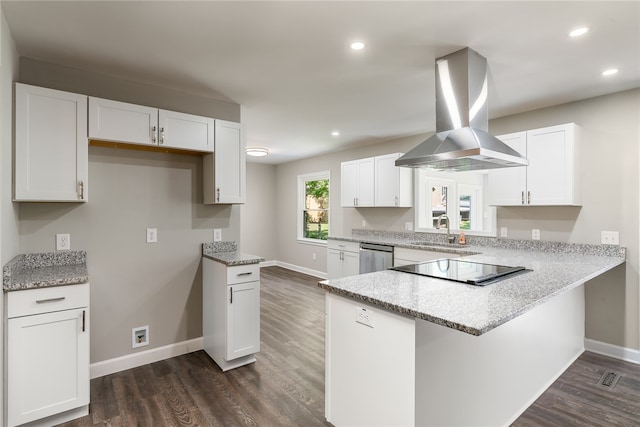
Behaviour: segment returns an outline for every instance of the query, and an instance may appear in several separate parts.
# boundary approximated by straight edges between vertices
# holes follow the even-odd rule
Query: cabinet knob
[[[151,135],[152,143],[154,143],[154,145],[157,141],[156,132],[156,126],[152,126],[151,131]]]

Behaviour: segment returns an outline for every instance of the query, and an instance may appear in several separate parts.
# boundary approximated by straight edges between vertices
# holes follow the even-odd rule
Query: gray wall
[[[137,151],[89,146],[89,202],[84,204],[64,203],[21,203],[19,211],[19,249],[21,253],[55,250],[55,233],[71,233],[71,247],[88,251],[88,265],[91,283],[91,363],[140,351],[202,336],[201,265],[201,242],[212,241],[212,228],[222,228],[224,240],[240,240],[240,206],[211,206],[202,204],[202,158],[198,156]],[[20,64],[20,81],[38,85],[236,121],[240,121],[240,107],[230,103],[66,68],[21,57]],[[131,329],[143,325],[150,326],[150,346],[131,350]],[[158,244],[146,244],[147,227],[158,229]]]
[[[638,167],[640,131],[640,89],[619,93],[497,119],[490,122],[491,133],[499,134],[570,122],[574,122],[582,127],[581,151],[582,155],[583,207],[528,207],[498,208],[497,227],[507,226],[510,238],[530,239],[532,228],[540,228],[543,240],[600,244],[600,230],[620,231],[620,243],[628,249],[627,264],[589,283],[587,287],[587,308],[586,333],[588,338],[640,350],[639,336],[640,331],[638,267],[639,253],[638,209],[639,205],[639,176]],[[414,221],[414,208],[340,208],[340,161],[396,152],[403,152],[417,145],[426,135],[375,144],[361,148],[319,156],[277,166],[277,200],[278,260],[321,272],[326,272],[326,252],[320,247],[296,242],[296,175],[323,170],[331,170],[331,199],[330,218],[332,235],[350,235],[352,228],[360,228],[364,219],[369,229],[403,231],[405,221]],[[313,253],[320,255],[314,262]]]
[[[240,249],[245,252],[261,256],[267,261],[273,261],[278,259],[277,252],[275,217],[280,212],[277,208],[275,195],[276,189],[276,165],[271,165],[247,162],[246,179],[247,184],[246,193],[246,203],[241,206],[241,230]]]

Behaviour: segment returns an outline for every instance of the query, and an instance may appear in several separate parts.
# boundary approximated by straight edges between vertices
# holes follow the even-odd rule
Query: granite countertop
[[[204,243],[202,255],[208,258],[226,265],[232,266],[255,264],[265,261],[262,257],[241,252],[237,252],[237,243],[229,241],[222,242]]]
[[[445,251],[460,254],[470,261],[503,265],[522,266],[534,270],[484,287],[470,285],[390,270],[319,282],[320,287],[330,292],[363,301],[393,311],[442,325],[474,335],[481,335],[543,303],[558,294],[578,286],[595,277],[625,262],[626,249],[617,246],[566,244],[554,242],[535,242],[504,239],[476,238],[472,245],[464,249],[454,248]],[[362,236],[354,231],[354,235],[340,240],[363,241],[392,244],[396,236],[389,236],[386,241],[384,236]],[[433,251],[443,248],[400,244],[402,246]],[[468,251],[465,255],[459,251]]]
[[[58,252],[27,254],[18,255],[3,267],[3,291],[13,291],[56,286],[80,284],[89,282],[85,251],[66,251]]]

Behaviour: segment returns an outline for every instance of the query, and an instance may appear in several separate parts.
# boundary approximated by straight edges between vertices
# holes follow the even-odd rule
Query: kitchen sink
[[[458,243],[441,243],[425,241],[413,241],[407,243],[411,245],[422,246],[441,247],[448,248],[464,248],[465,246]]]

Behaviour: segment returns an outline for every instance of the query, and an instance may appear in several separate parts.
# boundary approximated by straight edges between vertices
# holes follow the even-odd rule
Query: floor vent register
[[[597,384],[605,388],[613,389],[619,380],[621,376],[622,375],[615,373],[617,372],[610,371],[606,371],[599,380]]]

